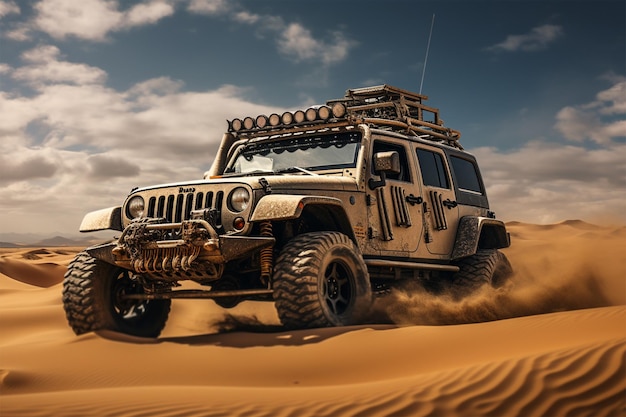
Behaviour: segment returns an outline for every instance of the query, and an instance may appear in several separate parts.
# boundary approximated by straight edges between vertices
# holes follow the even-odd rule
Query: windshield
[[[284,139],[276,142],[253,143],[245,145],[231,165],[226,169],[225,173],[284,172],[312,171],[348,168],[355,167],[361,136],[360,132],[344,132],[331,134]]]

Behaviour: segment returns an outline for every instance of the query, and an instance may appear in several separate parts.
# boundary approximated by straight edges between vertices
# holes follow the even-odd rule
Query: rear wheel
[[[460,269],[453,277],[451,285],[452,294],[456,297],[459,298],[469,295],[485,285],[489,285],[496,288],[502,286],[508,278],[512,275],[513,271],[509,261],[503,253],[495,249],[483,249],[478,251],[473,255],[459,260],[456,264]]]
[[[144,294],[144,289],[140,284],[131,279],[128,271],[92,257],[86,252],[80,252],[70,264],[63,283],[63,302],[68,322],[76,334],[105,329],[142,337],[157,337],[164,327],[170,311],[171,300],[132,300],[123,298],[127,294]]]
[[[299,235],[286,244],[277,260],[273,278],[274,288],[274,297],[278,314],[283,324],[289,328],[308,328],[351,325],[361,322],[365,317],[372,299],[371,287],[367,268],[357,247],[346,235],[336,232],[313,232]]]

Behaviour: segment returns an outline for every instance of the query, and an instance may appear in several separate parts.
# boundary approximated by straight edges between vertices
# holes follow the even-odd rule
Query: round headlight
[[[250,200],[250,195],[249,191],[245,188],[241,187],[237,187],[230,193],[229,198],[229,206],[233,211],[238,212],[244,211],[248,207]]]
[[[126,208],[126,212],[128,217],[132,219],[137,218],[143,217],[144,213],[145,207],[144,199],[140,196],[133,196],[128,202]]]

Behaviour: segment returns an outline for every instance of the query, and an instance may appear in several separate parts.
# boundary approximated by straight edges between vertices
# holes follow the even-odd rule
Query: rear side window
[[[450,188],[449,185],[448,177],[442,155],[438,153],[422,149],[416,149],[417,154],[424,185],[442,188]]]
[[[459,189],[465,191],[469,191],[483,194],[482,191],[481,183],[479,179],[477,169],[473,162],[468,160],[453,156],[450,159],[457,183]]]

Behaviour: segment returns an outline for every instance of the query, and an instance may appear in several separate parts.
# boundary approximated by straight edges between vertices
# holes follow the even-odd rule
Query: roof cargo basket
[[[347,90],[344,98],[328,101],[327,105],[331,106],[341,102],[346,108],[347,116],[355,119],[359,119],[366,123],[373,125],[414,134],[422,138],[445,143],[456,148],[463,149],[459,142],[460,132],[443,126],[443,122],[440,118],[438,109],[424,105],[423,101],[428,100],[427,96],[415,93],[387,85],[379,85],[371,87],[352,89]]]

